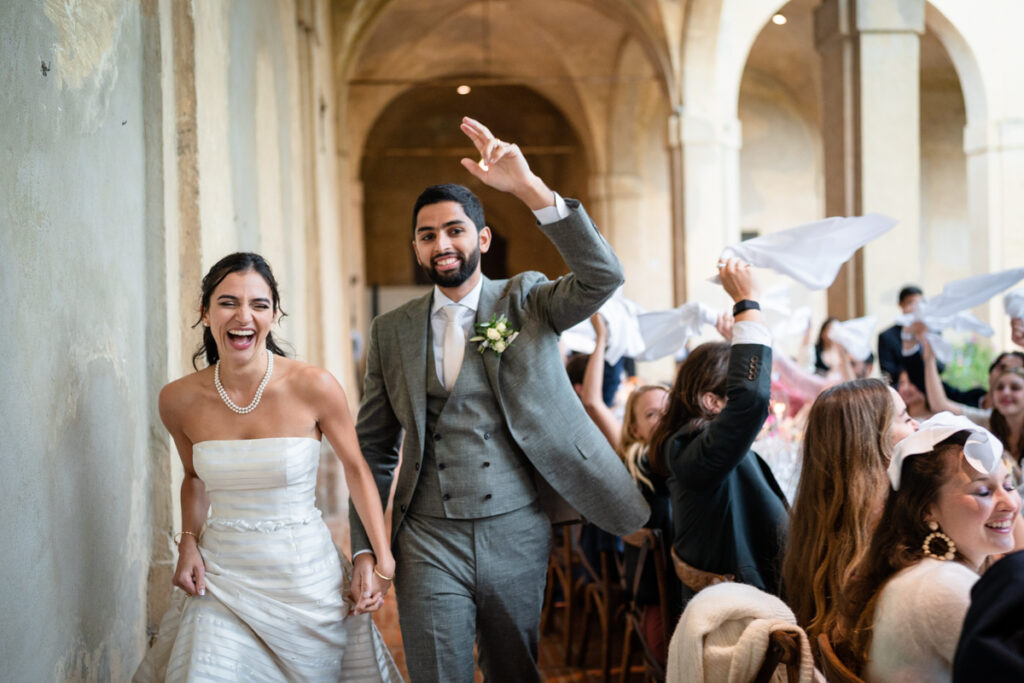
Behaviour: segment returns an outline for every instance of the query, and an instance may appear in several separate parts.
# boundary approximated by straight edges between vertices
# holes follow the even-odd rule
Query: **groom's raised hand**
[[[462,165],[475,177],[490,187],[513,194],[526,204],[532,210],[537,210],[554,204],[554,194],[541,179],[532,172],[522,152],[516,144],[505,142],[496,138],[487,127],[472,118],[464,117],[460,126],[461,130],[469,137],[480,154],[481,158],[479,162],[466,158],[461,159]]]

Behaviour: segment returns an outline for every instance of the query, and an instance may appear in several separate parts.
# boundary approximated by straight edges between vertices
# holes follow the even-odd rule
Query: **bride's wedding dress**
[[[135,680],[197,681],[398,681],[402,680],[369,614],[348,617],[348,561],[340,556],[313,500],[321,442],[310,438],[287,437],[246,440],[205,441],[193,445],[193,463],[211,499],[211,509],[199,546],[206,568],[206,596],[188,597],[178,590],[175,603],[161,622],[158,637],[136,673]]]

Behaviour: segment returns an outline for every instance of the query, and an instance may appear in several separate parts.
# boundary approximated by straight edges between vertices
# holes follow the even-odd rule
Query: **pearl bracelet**
[[[394,580],[394,576],[389,577],[381,573],[374,565],[373,573],[381,579],[390,582]]]

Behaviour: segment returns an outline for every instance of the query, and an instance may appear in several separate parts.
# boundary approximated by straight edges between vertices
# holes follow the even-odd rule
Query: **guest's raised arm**
[[[603,399],[603,383],[605,360],[605,349],[608,338],[607,325],[599,312],[589,318],[595,330],[596,338],[595,351],[589,356],[584,376],[581,398],[588,414],[608,440],[611,446],[618,452],[620,449],[621,425]]]

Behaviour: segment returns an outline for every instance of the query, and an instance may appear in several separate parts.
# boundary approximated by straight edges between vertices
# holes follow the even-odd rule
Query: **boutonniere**
[[[477,336],[470,338],[469,342],[481,342],[478,347],[479,353],[483,354],[485,350],[491,349],[499,356],[511,345],[518,335],[520,331],[509,328],[507,317],[503,315],[492,314],[490,322],[474,324]]]

